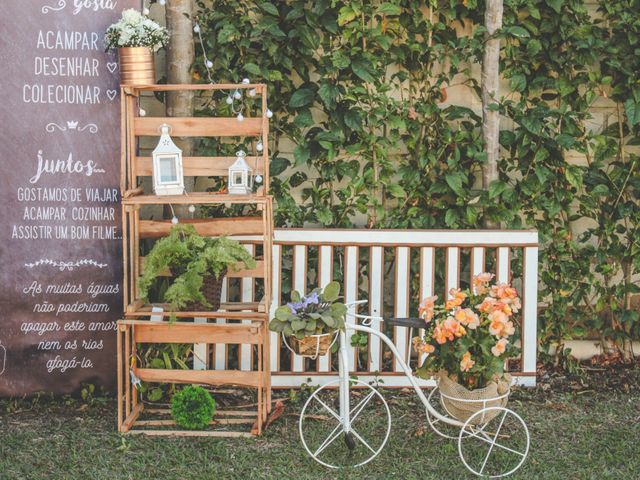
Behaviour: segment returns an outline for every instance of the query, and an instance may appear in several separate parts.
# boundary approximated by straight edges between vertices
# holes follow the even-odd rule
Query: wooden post
[[[499,72],[500,38],[494,38],[496,31],[502,27],[503,7],[503,0],[487,0],[485,10],[485,26],[487,30],[481,77],[481,87],[483,122],[482,130],[487,156],[487,160],[483,169],[483,188],[487,190],[492,182],[498,179],[499,141],[499,112],[489,107],[498,101],[499,85]],[[488,228],[496,228],[500,226],[488,220],[484,225]]]

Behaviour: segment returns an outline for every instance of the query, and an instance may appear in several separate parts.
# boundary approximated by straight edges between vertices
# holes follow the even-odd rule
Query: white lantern
[[[254,177],[253,176],[253,171],[245,160],[246,153],[241,150],[236,153],[237,157],[236,161],[230,166],[228,174],[228,193],[233,194],[248,194],[252,193]]]
[[[166,124],[160,125],[161,133],[160,139],[153,153],[153,174],[154,192],[158,195],[180,195],[184,193],[184,184],[182,158],[182,153],[181,149],[177,147],[169,135],[170,126]]]

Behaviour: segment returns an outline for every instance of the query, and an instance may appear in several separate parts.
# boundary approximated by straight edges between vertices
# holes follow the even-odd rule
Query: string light
[[[234,99],[239,100],[242,98],[242,95],[240,91],[238,90],[236,90],[233,95]]]
[[[242,113],[238,113],[237,116],[237,120],[238,122],[242,122],[244,119],[244,117]]]
[[[243,78],[242,80],[242,84],[249,84],[250,82],[251,81],[247,78]]]
[[[263,179],[261,175],[259,174],[255,176],[255,181],[257,184],[261,184],[262,183],[262,179]]]
[[[179,223],[179,219],[174,215],[171,221],[171,222],[173,225],[177,225]]]
[[[188,210],[190,213],[194,213],[196,209],[195,206],[196,205],[191,204],[193,205],[189,205]]]
[[[261,141],[260,139],[256,145],[256,149],[258,152],[262,152],[264,147]]]
[[[146,116],[146,112],[143,108],[139,108],[139,116],[142,117]]]
[[[250,97],[255,97],[256,95],[256,89],[250,89],[248,93]]]
[[[158,0],[158,2],[159,4],[164,6],[166,4],[166,0]]]
[[[272,118],[273,114],[273,112],[269,109],[267,109],[266,114],[267,118]]]

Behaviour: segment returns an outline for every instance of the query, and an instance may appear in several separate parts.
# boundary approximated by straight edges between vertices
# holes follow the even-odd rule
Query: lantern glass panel
[[[178,180],[177,175],[176,162],[176,158],[173,156],[161,156],[159,159],[160,183],[176,183]]]
[[[235,171],[237,172],[233,172],[232,179],[232,185],[236,186],[240,186],[243,185],[243,178],[242,180],[243,174],[239,171]]]

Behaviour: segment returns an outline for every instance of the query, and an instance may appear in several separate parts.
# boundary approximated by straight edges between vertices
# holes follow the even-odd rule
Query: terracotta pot
[[[120,72],[120,80],[122,85],[141,86],[155,84],[155,74],[154,55],[152,50],[147,47],[123,47],[118,49]]]
[[[296,354],[303,356],[309,356],[314,358],[320,355],[325,355],[329,350],[335,337],[335,332],[320,335],[309,336],[299,339],[294,336],[290,337],[291,347]]]

